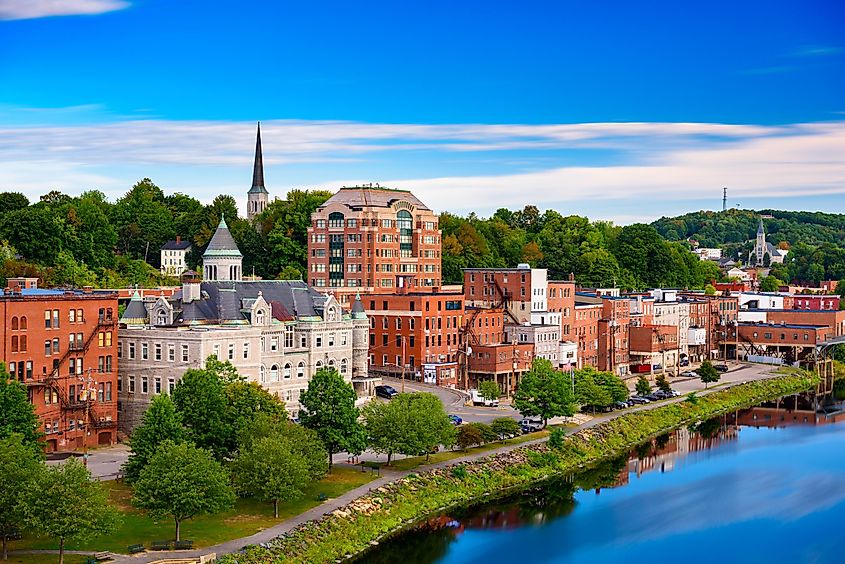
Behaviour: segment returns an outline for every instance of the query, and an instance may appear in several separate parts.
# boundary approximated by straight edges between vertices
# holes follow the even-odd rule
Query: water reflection
[[[701,547],[715,552],[709,559],[735,542],[743,545],[751,539],[779,544],[788,530],[794,533],[824,513],[833,513],[838,522],[845,517],[845,446],[841,427],[832,426],[845,418],[843,400],[802,395],[735,412],[660,436],[633,449],[628,455],[604,462],[575,475],[552,480],[495,503],[441,515],[389,541],[360,560],[377,563],[478,562],[567,562],[577,558],[599,558],[609,562],[654,555],[649,543],[657,540],[684,552],[686,562],[704,561],[704,554],[687,556],[689,548],[701,542]],[[845,550],[845,538],[837,532],[829,539],[816,526],[812,531],[820,540],[771,552],[771,547],[743,556],[746,562],[760,561],[766,552],[777,561],[841,561],[831,556]]]

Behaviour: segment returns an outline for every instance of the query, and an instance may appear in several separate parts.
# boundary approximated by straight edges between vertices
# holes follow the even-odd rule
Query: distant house
[[[182,240],[180,236],[177,236],[176,240],[166,242],[161,248],[161,274],[169,276],[178,276],[188,269],[186,261],[187,255],[192,248],[191,242]]]

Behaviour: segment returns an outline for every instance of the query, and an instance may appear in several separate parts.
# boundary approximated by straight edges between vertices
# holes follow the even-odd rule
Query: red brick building
[[[526,264],[513,268],[470,268],[464,270],[464,291],[467,307],[504,307],[509,311],[514,320],[521,323],[549,324],[547,269],[532,269]],[[540,320],[543,315],[546,319]]]
[[[631,318],[630,313],[630,299],[625,297],[601,296],[602,304],[602,315],[598,327],[598,370],[613,372],[621,377],[629,373],[629,330]]]
[[[417,377],[439,385],[453,386],[458,383],[458,356],[462,346],[462,328],[464,313],[463,294],[439,292],[411,292],[395,294],[365,294],[360,297],[370,322],[369,351],[371,372],[398,375],[405,366],[406,377]]]
[[[803,310],[839,310],[840,306],[840,296],[836,295],[820,295],[798,294],[794,296],[792,304],[792,309]]]
[[[679,358],[679,327],[672,325],[647,325],[643,326],[630,327],[630,352],[631,358],[636,360],[638,366],[648,365],[650,373],[652,367],[660,365],[664,371],[669,368],[676,368]]]
[[[575,341],[574,332],[575,281],[548,281],[548,290],[547,305],[549,313],[558,313],[560,316],[560,325],[561,329],[560,334],[562,341]]]
[[[331,288],[340,302],[349,305],[349,298],[359,291],[369,294],[380,293],[391,293],[406,283],[419,287],[436,288],[441,286],[441,233],[438,227],[438,217],[409,191],[367,186],[342,188],[313,213],[308,231],[308,274],[306,278],[316,289]]]
[[[577,367],[582,368],[586,366],[597,367],[599,351],[598,347],[599,331],[599,321],[602,315],[602,304],[599,298],[586,298],[578,295],[575,302],[573,324],[573,331],[578,344]]]
[[[817,310],[813,311],[801,310],[767,310],[766,315],[767,323],[782,324],[812,325],[832,327],[835,336],[840,336],[845,335],[845,310]]]
[[[503,343],[491,345],[483,345],[472,347],[469,363],[469,383],[471,388],[477,387],[479,381],[490,380],[496,381],[503,392],[509,396],[515,391],[523,374],[529,370],[533,361],[534,343]]]
[[[47,451],[66,451],[88,446],[116,443],[117,422],[117,294],[38,289],[35,279],[9,279],[9,286],[0,296],[0,303],[3,313],[1,358],[13,378],[24,383],[29,391],[29,397],[42,423]]]
[[[817,344],[830,340],[835,336],[835,330],[830,326],[773,323],[740,323],[727,331],[730,342],[726,345],[729,350],[735,350],[734,355],[741,359],[751,355],[781,358],[784,362],[791,363],[802,360],[811,354]]]

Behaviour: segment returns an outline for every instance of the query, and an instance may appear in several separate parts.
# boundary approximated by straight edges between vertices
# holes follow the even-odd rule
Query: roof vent
[[[529,264],[527,263],[520,263],[517,265],[517,269],[522,270],[530,269],[531,268]]]

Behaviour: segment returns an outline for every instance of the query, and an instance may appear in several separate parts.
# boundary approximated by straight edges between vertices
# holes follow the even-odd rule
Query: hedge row
[[[222,562],[244,564],[285,562],[301,563],[332,562],[357,555],[376,544],[382,539],[432,514],[450,507],[469,506],[512,489],[525,487],[540,480],[574,471],[581,467],[624,452],[647,439],[685,424],[706,419],[770,399],[811,389],[819,382],[814,374],[802,373],[743,384],[726,390],[645,411],[630,413],[566,437],[559,449],[550,449],[546,443],[524,447],[509,452],[494,454],[469,463],[409,475],[374,491],[318,520],[305,523],[272,541],[267,548],[251,547],[244,552],[223,557]]]

